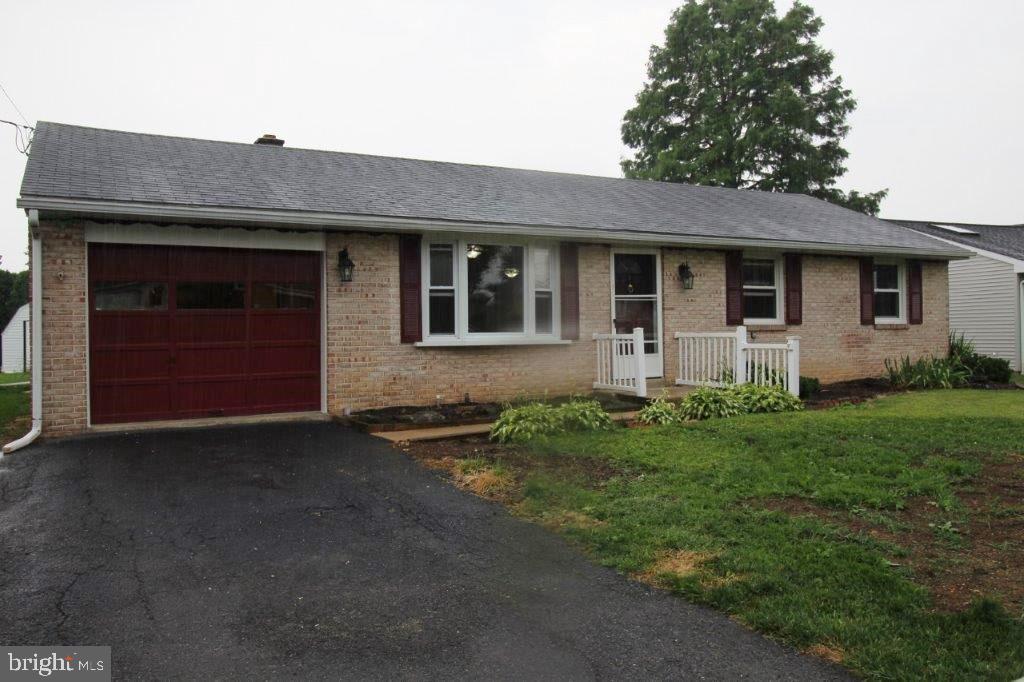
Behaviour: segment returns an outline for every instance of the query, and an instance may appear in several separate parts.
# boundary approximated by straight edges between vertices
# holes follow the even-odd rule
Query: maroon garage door
[[[100,244],[89,244],[89,268],[91,417],[94,423],[206,417],[320,409],[320,253],[306,252]]]

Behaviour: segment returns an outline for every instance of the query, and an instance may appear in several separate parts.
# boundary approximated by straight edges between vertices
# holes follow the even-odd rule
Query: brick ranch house
[[[727,332],[744,323],[756,342],[769,343],[799,335],[801,372],[828,381],[879,375],[886,357],[944,353],[948,328],[947,261],[968,255],[957,248],[873,218],[804,196],[447,163],[289,148],[271,135],[243,144],[111,131],[44,122],[38,125],[18,204],[28,214],[37,348],[34,424],[45,435],[77,434],[99,424],[304,411],[338,414],[374,407],[591,391],[596,379],[600,335],[643,328],[645,375],[672,384],[693,363],[678,351],[676,333]],[[339,265],[353,264],[349,282]]]

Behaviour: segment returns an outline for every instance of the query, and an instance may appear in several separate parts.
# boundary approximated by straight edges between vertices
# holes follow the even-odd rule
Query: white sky
[[[295,146],[616,176],[625,150],[619,136],[620,119],[643,83],[648,46],[661,40],[670,12],[681,0],[535,0],[426,2],[411,0],[322,2],[74,1],[6,2],[0,32],[0,80],[29,118],[125,130],[240,141],[271,131]],[[836,55],[834,66],[860,102],[846,144],[851,156],[841,187],[868,190],[890,187],[882,216],[971,222],[1024,223],[1019,159],[1024,158],[1021,130],[1024,3],[1014,0],[810,0],[826,24],[820,41]],[[0,254],[6,270],[25,267],[26,219],[14,206],[26,158],[16,153],[10,126],[0,126]],[[0,118],[17,118],[9,103],[0,97]]]

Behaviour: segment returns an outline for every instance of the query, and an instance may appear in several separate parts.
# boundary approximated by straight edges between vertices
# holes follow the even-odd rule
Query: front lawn
[[[754,628],[811,653],[839,662],[865,677],[880,679],[1016,678],[1024,674],[1024,450],[1024,392],[954,390],[897,395],[857,406],[777,415],[754,415],[683,425],[563,436],[545,445],[524,449],[484,444],[412,446],[412,452],[442,463],[455,461],[456,481],[510,504],[522,514],[566,533],[605,565],[729,613]]]
[[[24,383],[30,381],[30,374],[26,372],[22,372],[20,373],[0,373],[0,386],[5,385],[19,383]]]

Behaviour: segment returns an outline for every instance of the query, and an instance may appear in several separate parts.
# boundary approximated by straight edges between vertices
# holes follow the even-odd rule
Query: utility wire
[[[34,128],[30,126],[16,123],[8,120],[0,119],[0,123],[11,125],[15,130],[15,144],[18,151],[27,156],[30,150],[32,142],[32,137],[34,133]]]
[[[29,122],[27,118],[1,83],[0,84],[0,90],[11,104],[17,113],[21,116],[22,120],[26,126],[30,126]]]

